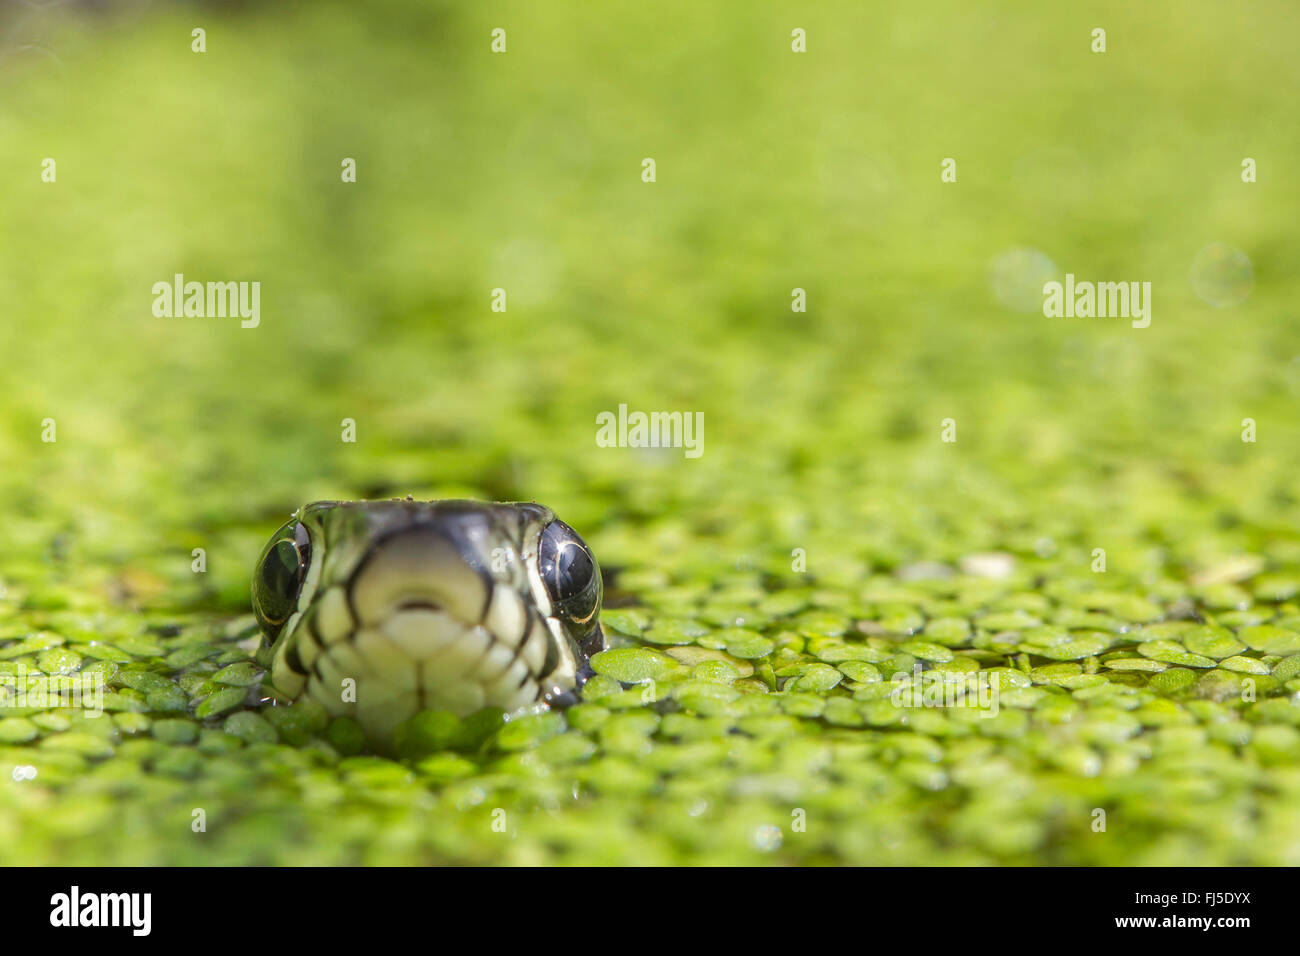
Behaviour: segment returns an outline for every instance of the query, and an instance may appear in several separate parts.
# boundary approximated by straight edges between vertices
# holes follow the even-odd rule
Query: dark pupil
[[[599,572],[589,551],[573,531],[561,522],[555,520],[544,532],[539,553],[542,575],[551,593],[557,615],[567,620],[584,632],[595,626],[595,612],[599,605],[601,588]]]
[[[277,626],[284,623],[293,612],[305,572],[308,542],[304,529],[299,525],[288,530],[268,548],[261,565],[259,577],[258,609],[268,625]]]
[[[593,563],[589,555],[578,546],[570,545],[559,550],[556,571],[557,590],[564,594],[578,596],[585,590],[593,575]]]
[[[269,555],[263,567],[263,583],[271,599],[281,598],[287,599],[296,591],[296,581],[299,571],[298,553],[292,541],[283,540],[278,542],[273,552]]]

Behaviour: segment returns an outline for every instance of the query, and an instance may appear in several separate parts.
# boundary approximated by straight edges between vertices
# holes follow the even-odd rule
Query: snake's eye
[[[578,638],[584,636],[597,626],[602,594],[601,574],[594,557],[580,537],[566,523],[555,519],[543,530],[539,544],[539,572],[553,603],[556,616],[570,625]]]
[[[278,530],[263,551],[256,568],[252,591],[254,611],[268,641],[273,642],[284,624],[295,610],[310,559],[311,550],[310,539],[307,529],[301,522],[291,521]]]

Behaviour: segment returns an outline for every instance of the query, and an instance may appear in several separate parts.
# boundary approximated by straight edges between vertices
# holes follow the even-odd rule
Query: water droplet
[[[753,845],[762,852],[772,852],[776,850],[782,845],[783,839],[782,831],[778,827],[769,824],[758,827],[755,831],[753,837]]]

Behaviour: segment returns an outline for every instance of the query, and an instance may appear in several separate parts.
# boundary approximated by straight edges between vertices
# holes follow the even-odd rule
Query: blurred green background
[[[10,4],[0,12],[0,517],[0,672],[103,673],[113,717],[12,707],[0,720],[0,861],[7,863],[1300,863],[1300,776],[1300,528],[1295,485],[1300,364],[1295,227],[1297,9],[1284,1],[1220,4],[850,3],[378,3]],[[404,760],[358,755],[350,732],[300,708],[261,709],[247,659],[247,577],[264,538],[301,502],[408,494],[543,500],[583,533],[606,567],[612,654],[581,708],[482,734],[430,718],[412,730]],[[1004,711],[995,721],[882,706],[881,687],[915,665],[1002,674]],[[1042,317],[1041,282],[1064,276],[1153,283],[1153,323]],[[618,408],[704,412],[704,454],[596,447],[596,414]],[[261,282],[261,320],[153,317],[151,286],[173,277]],[[1197,257],[1218,242],[1251,266],[1249,282]],[[957,160],[957,183],[939,181],[943,158]],[[357,443],[339,441],[342,419],[357,421]],[[339,181],[343,158],[356,158],[357,182]],[[791,289],[806,289],[807,313],[791,312]],[[206,549],[207,573],[191,572],[191,549]],[[807,31],[807,53],[791,52],[792,29]],[[508,311],[491,311],[493,288],[507,289]]]

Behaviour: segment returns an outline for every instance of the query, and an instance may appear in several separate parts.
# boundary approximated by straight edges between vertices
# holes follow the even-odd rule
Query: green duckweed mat
[[[0,714],[0,864],[186,864],[484,863],[1293,864],[1300,862],[1300,454],[1296,244],[1295,11],[1282,1],[1047,9],[1039,3],[781,4],[377,3],[13,7],[0,14],[0,368],[0,677],[102,679],[104,714],[11,696]],[[423,714],[404,729],[400,760],[360,753],[356,727],[305,705],[264,707],[247,599],[250,568],[267,535],[301,502],[404,495],[543,500],[583,534],[605,566],[607,651],[578,708],[515,720]],[[1039,285],[1065,275],[1152,283],[1152,321],[1043,317]],[[154,317],[152,285],[174,276],[261,282],[261,320]],[[704,414],[703,450],[598,447],[596,418],[619,407]],[[918,686],[996,689],[996,710],[940,701],[900,707],[896,674]]]

